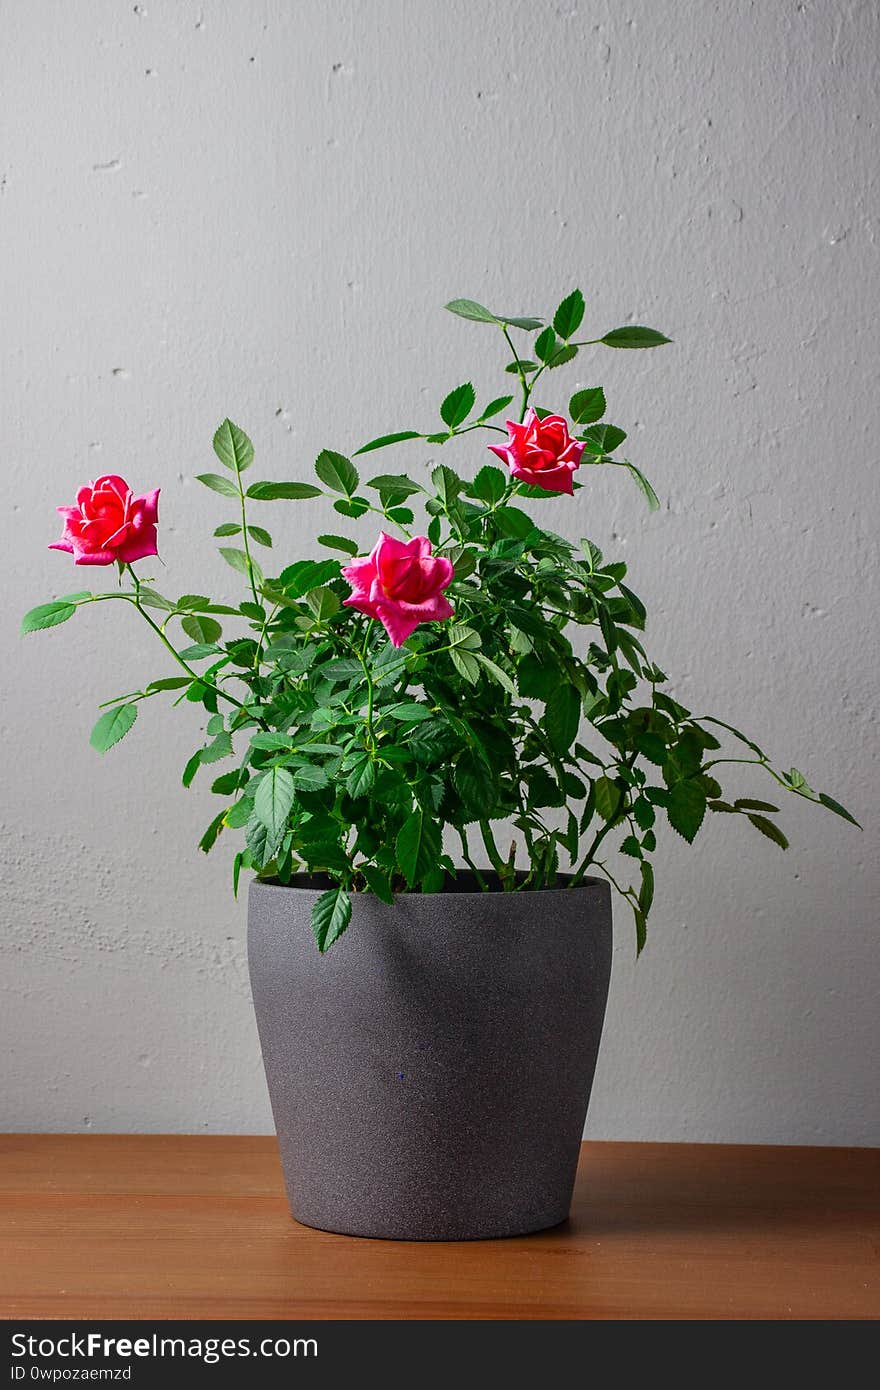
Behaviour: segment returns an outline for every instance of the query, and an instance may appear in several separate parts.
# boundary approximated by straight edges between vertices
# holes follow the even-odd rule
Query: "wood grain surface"
[[[550,1231],[511,1240],[447,1244],[401,1243],[348,1238],[302,1228],[289,1217],[274,1138],[205,1136],[0,1135],[0,1314],[4,1318],[187,1318],[502,1319],[863,1318],[880,1316],[880,1150],[609,1143],[584,1144],[571,1221]]]

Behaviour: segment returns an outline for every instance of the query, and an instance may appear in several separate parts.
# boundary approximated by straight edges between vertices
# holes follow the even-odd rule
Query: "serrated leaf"
[[[444,422],[452,431],[465,421],[471,412],[475,404],[475,391],[472,383],[466,382],[453,390],[446,396],[440,407],[440,415]]]
[[[613,820],[617,814],[622,800],[622,792],[615,782],[603,775],[595,780],[593,784],[593,795],[596,812],[607,822]]]
[[[353,799],[367,795],[375,783],[376,777],[376,769],[375,764],[369,756],[365,756],[350,772],[346,781],[346,789]]]
[[[581,703],[578,691],[571,685],[565,682],[559,683],[557,678],[546,704],[544,713],[540,721],[555,752],[560,755],[566,753],[576,738],[580,721]]]
[[[600,339],[603,344],[610,347],[622,349],[635,349],[652,347],[669,343],[671,340],[655,330],[639,325],[629,325],[612,330]]]
[[[325,449],[321,451],[315,462],[315,471],[320,480],[333,491],[351,497],[356,491],[359,480],[359,475],[357,470],[347,457],[333,451]]]
[[[305,560],[295,562],[283,570],[278,581],[290,599],[299,599],[310,591],[339,576],[341,564],[336,560],[327,559],[319,561]]]
[[[543,320],[539,318],[526,316],[515,316],[497,315],[496,318],[499,323],[511,327],[515,327],[527,331],[535,331],[542,328],[543,324]]]
[[[224,523],[217,527],[213,533],[214,537],[218,538],[229,537],[240,533],[242,529],[240,523]]]
[[[334,502],[334,509],[340,514],[351,519],[356,519],[365,514],[369,509],[370,505],[366,499],[357,497],[341,498]]]
[[[470,652],[454,647],[449,653],[453,664],[460,675],[472,685],[476,685],[479,678],[480,668],[476,659]]]
[[[359,455],[402,442],[422,437],[419,432],[408,430],[379,436],[373,439],[353,452],[355,456]]]
[[[760,800],[749,798],[737,798],[734,803],[735,810],[748,810],[762,812],[778,812],[779,808],[773,804]]]
[[[513,401],[513,397],[508,395],[499,397],[494,399],[487,405],[478,418],[481,421],[491,418],[510,405]]]
[[[413,888],[436,864],[442,851],[442,845],[439,825],[419,808],[403,823],[396,840],[396,851],[397,861],[409,887]]]
[[[213,439],[213,449],[220,462],[234,472],[240,473],[246,470],[253,462],[254,454],[253,444],[245,432],[227,418],[222,423],[215,432]]]
[[[357,542],[348,538],[332,534],[324,534],[317,537],[319,543],[329,548],[341,551],[352,557],[357,555],[360,548]]]
[[[408,497],[423,490],[419,485],[415,483],[406,475],[380,474],[369,480],[365,485],[373,488],[380,492],[384,498],[403,501]]]
[[[494,808],[496,799],[496,788],[485,760],[469,750],[465,750],[458,758],[453,769],[453,782],[467,810],[478,819],[485,819]]]
[[[534,344],[535,356],[542,362],[546,362],[552,357],[557,346],[556,335],[553,326],[547,326],[537,337]]]
[[[754,813],[748,816],[749,822],[765,836],[785,851],[789,846],[789,842],[779,826],[762,815]]]
[[[842,805],[826,793],[819,793],[819,800],[822,805],[858,828],[862,829],[860,824],[850,812]]]
[[[320,587],[310,591],[306,596],[306,602],[318,622],[327,621],[341,609],[341,601],[338,595],[331,589],[324,587]]]
[[[479,633],[474,629],[463,623],[458,623],[449,630],[448,637],[450,645],[462,651],[474,651],[479,649],[481,645],[481,639]]]
[[[284,500],[304,500],[322,495],[322,490],[311,484],[296,482],[282,482],[265,481],[252,484],[248,489],[246,495],[248,499],[261,501]]]
[[[383,902],[390,905],[394,903],[394,896],[388,875],[376,866],[368,864],[358,866],[365,879],[371,892]]]
[[[351,920],[352,912],[352,904],[350,896],[346,889],[340,885],[329,890],[320,896],[313,906],[311,914],[311,927],[319,950],[323,955],[333,945],[346,930]]]
[[[254,815],[259,822],[265,826],[273,846],[277,844],[286,826],[295,796],[294,778],[288,770],[282,767],[277,766],[269,769],[258,785],[254,801]]]
[[[76,605],[67,602],[57,601],[38,606],[26,613],[22,619],[21,626],[22,635],[33,631],[42,630],[63,623],[73,616],[76,611]]]
[[[560,338],[568,340],[580,326],[584,316],[585,308],[583,295],[579,289],[575,289],[560,304],[554,316],[553,326]]]
[[[190,683],[190,678],[186,676],[162,678],[150,682],[146,688],[148,693],[166,691],[170,691],[187,687]]]
[[[307,792],[321,790],[330,784],[327,773],[322,767],[315,765],[305,765],[295,769],[293,776],[295,790]]]
[[[599,455],[611,454],[627,437],[626,432],[614,424],[597,424],[589,427],[584,433],[585,447],[588,453]]]
[[[500,667],[481,652],[477,652],[474,657],[488,673],[493,681],[504,689],[515,700],[518,696],[518,692],[510,676]]]
[[[625,465],[636,483],[640,491],[645,498],[651,511],[657,511],[660,506],[660,501],[650,482],[641,470],[635,465],[626,460]]]
[[[456,299],[444,305],[446,309],[456,315],[472,321],[496,324],[499,322],[493,313],[475,301],[467,299]]]
[[[201,763],[201,758],[202,750],[198,749],[189,759],[186,764],[182,776],[183,787],[189,788]]]
[[[239,494],[237,486],[227,478],[214,474],[209,473],[200,475],[196,475],[196,479],[211,490],[226,497],[238,498]]]
[[[670,824],[688,843],[692,843],[703,821],[706,808],[706,796],[704,791],[692,781],[680,781],[670,788],[666,809]]]
[[[578,424],[589,425],[601,419],[607,408],[604,390],[599,387],[582,389],[571,396],[569,403],[569,414],[572,421]]]
[[[236,548],[219,547],[219,553],[232,568],[246,576],[249,575],[248,559],[244,551]],[[250,565],[256,584],[261,584],[264,578],[263,573],[258,563],[252,557]]]
[[[269,532],[263,528],[252,524],[248,524],[247,529],[249,537],[256,541],[259,544],[267,548],[271,548],[273,543],[272,538]]]
[[[129,704],[116,707],[105,712],[97,721],[93,728],[90,738],[91,746],[99,752],[104,753],[121,740],[135,723],[138,712],[136,704]]]
[[[222,732],[211,743],[201,750],[200,760],[202,764],[211,764],[233,754],[233,747],[231,737],[228,732]]]
[[[197,644],[215,644],[222,635],[222,627],[216,620],[202,615],[189,614],[181,619],[181,626],[184,632]]]
[[[574,344],[570,344],[557,348],[557,349],[547,363],[549,370],[553,370],[564,365],[575,358],[578,354],[578,349]]]

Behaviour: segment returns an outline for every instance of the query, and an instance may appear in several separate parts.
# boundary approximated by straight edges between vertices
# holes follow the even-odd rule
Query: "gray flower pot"
[[[302,1224],[339,1233],[406,1240],[459,1240],[512,1236],[552,1226],[567,1218],[603,1022],[611,965],[611,892],[605,882],[588,881],[576,888],[514,893],[475,892],[472,875],[461,874],[452,891],[434,895],[406,894],[387,907],[370,895],[355,895],[351,926],[325,957],[319,956],[310,928],[310,909],[327,884],[301,877],[291,886],[254,882],[249,899],[249,967],[263,1057],[292,1214]]]

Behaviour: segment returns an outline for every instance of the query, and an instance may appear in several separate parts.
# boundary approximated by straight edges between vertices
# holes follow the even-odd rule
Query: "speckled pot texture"
[[[346,934],[322,958],[310,930],[310,908],[325,885],[305,878],[290,886],[254,882],[249,897],[249,965],[262,1051],[292,1215],[304,1225],[351,1235],[406,1240],[459,1240],[504,1237],[543,1229],[566,1220],[603,1023],[611,965],[611,906],[609,885],[598,881],[537,892],[477,892],[468,875],[460,875],[453,890],[434,895],[401,894],[390,907],[369,895],[355,895],[352,922]]]

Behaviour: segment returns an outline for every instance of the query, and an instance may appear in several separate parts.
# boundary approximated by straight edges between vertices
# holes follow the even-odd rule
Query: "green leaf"
[[[651,511],[659,510],[660,504],[659,499],[651,484],[642,471],[635,465],[626,460],[625,465],[645,498]]]
[[[446,304],[445,308],[452,313],[469,320],[494,324],[499,323],[494,314],[483,306],[473,300],[465,299],[456,299]]]
[[[305,560],[296,562],[284,569],[279,577],[279,581],[288,597],[298,599],[310,591],[339,576],[340,562],[336,560],[327,559],[319,561]]]
[[[623,349],[636,349],[652,347],[669,343],[671,340],[655,330],[639,325],[630,325],[612,330],[599,340],[606,346]]]
[[[440,407],[440,415],[444,422],[452,431],[465,421],[471,412],[475,404],[475,390],[471,383],[467,382],[452,390],[445,398]]]
[[[182,610],[203,611],[210,602],[207,596],[194,594],[184,594],[177,601],[176,608]]]
[[[376,866],[368,864],[364,864],[359,867],[367,882],[370,891],[383,902],[390,905],[395,901],[388,875]]]
[[[449,630],[448,637],[450,645],[462,651],[477,651],[481,645],[481,639],[477,631],[463,623],[458,623]]]
[[[497,315],[496,320],[498,323],[509,327],[515,327],[527,331],[534,331],[543,327],[543,320],[535,317],[530,317]]]
[[[225,811],[221,811],[212,821],[199,842],[199,847],[206,855],[212,849],[224,827],[225,821]]]
[[[282,767],[274,766],[268,771],[258,785],[254,801],[254,814],[258,821],[265,826],[273,845],[277,845],[286,827],[288,818],[293,804],[295,791],[294,778],[288,770]]]
[[[419,485],[415,483],[406,475],[380,474],[369,480],[365,485],[374,488],[382,494],[383,498],[396,503],[423,490]]]
[[[214,537],[220,538],[225,537],[229,537],[240,533],[242,528],[239,523],[224,523],[217,527],[213,533]]]
[[[145,585],[141,584],[139,593],[142,606],[151,607],[168,611],[173,611],[176,605],[153,589]]]
[[[578,424],[589,425],[601,419],[607,409],[604,391],[601,387],[582,389],[571,396],[569,403],[569,414],[572,421]]]
[[[594,800],[597,813],[607,822],[613,821],[618,812],[622,799],[622,792],[615,782],[603,775],[595,780],[593,787]]]
[[[498,508],[493,514],[492,519],[501,535],[513,539],[523,540],[536,529],[532,518],[522,510],[512,506],[504,506]]]
[[[667,807],[667,815],[671,825],[688,843],[692,843],[703,821],[706,807],[706,796],[704,791],[692,781],[677,782],[670,790]]]
[[[322,894],[314,904],[311,914],[311,927],[319,950],[323,955],[345,931],[350,923],[352,914],[352,903],[349,893],[343,886],[339,885]]]
[[[375,783],[376,775],[376,769],[375,764],[367,754],[354,766],[348,776],[346,783],[346,788],[349,794],[354,798],[362,797],[369,793]]]
[[[354,497],[352,498],[341,498],[334,502],[334,509],[340,514],[351,519],[355,519],[365,514],[369,509],[370,505],[366,499]]]
[[[63,623],[73,616],[76,611],[76,605],[61,601],[55,601],[35,607],[24,615],[21,624],[21,631],[22,635],[33,631],[45,629]]]
[[[576,738],[580,722],[581,708],[580,696],[573,686],[565,682],[559,683],[558,678],[546,704],[544,713],[540,721],[555,752],[560,755],[566,753]]]
[[[596,424],[586,430],[584,435],[586,451],[599,455],[611,454],[627,437],[626,432],[613,424]]]
[[[643,861],[641,867],[641,886],[638,897],[642,913],[647,917],[653,901],[654,893],[654,874],[652,865],[647,861]]]
[[[488,673],[493,681],[500,686],[514,699],[518,698],[517,689],[509,675],[500,667],[481,652],[477,652],[474,657]]]
[[[341,551],[352,557],[357,555],[360,548],[357,542],[348,538],[332,534],[324,534],[317,537],[318,542],[328,548]]]
[[[383,708],[381,712],[384,717],[391,717],[405,724],[413,724],[427,721],[433,717],[432,710],[426,705],[411,700]]]
[[[480,668],[477,659],[468,651],[453,647],[449,654],[455,668],[463,678],[475,686],[479,678]]]
[[[478,417],[480,421],[487,420],[506,408],[512,403],[513,396],[502,396],[492,400],[485,408]]]
[[[826,793],[819,793],[819,800],[822,805],[858,828],[862,829],[860,824],[851,813],[848,812],[846,808]]]
[[[146,688],[148,693],[174,690],[184,688],[190,684],[190,678],[186,676],[162,678],[150,682]]]
[[[320,480],[333,491],[351,497],[356,491],[359,480],[358,471],[348,458],[336,452],[324,448],[315,460],[315,471]]]
[[[228,497],[238,498],[239,494],[237,486],[227,478],[210,473],[200,475],[196,475],[196,480],[215,492]]]
[[[97,720],[90,737],[91,746],[99,752],[104,753],[121,740],[135,723],[138,712],[136,704],[120,705],[107,711]]]
[[[748,810],[762,812],[778,812],[779,808],[773,804],[760,800],[749,798],[738,798],[734,803],[735,810]]]
[[[250,537],[264,547],[271,548],[273,543],[271,535],[264,528],[248,523],[247,530]]]
[[[201,750],[200,760],[202,764],[211,764],[233,754],[233,747],[231,737],[228,732],[222,732],[211,743]]]
[[[469,750],[465,750],[456,761],[453,771],[453,782],[467,810],[478,819],[483,819],[490,815],[495,806],[496,798],[496,788],[485,760]]]
[[[557,346],[556,335],[553,326],[547,326],[537,337],[534,344],[535,355],[542,362],[547,362],[553,356]]]
[[[232,568],[246,576],[249,575],[248,559],[244,551],[235,548],[219,547],[219,553]],[[264,578],[263,573],[259,565],[255,560],[251,559],[250,565],[256,584],[261,584]]]
[[[193,614],[189,614],[181,619],[181,626],[184,632],[197,644],[215,644],[222,635],[221,625],[214,619]]]
[[[751,814],[747,817],[754,827],[785,851],[789,846],[788,840],[778,825],[760,814]]]
[[[646,944],[647,925],[645,914],[637,903],[631,903],[636,927],[637,949],[637,959]]]
[[[254,454],[253,445],[247,434],[227,418],[222,423],[216,431],[213,438],[213,450],[222,464],[236,473],[244,472],[253,462]]]
[[[425,815],[420,807],[404,823],[396,838],[396,851],[397,861],[409,887],[413,887],[434,868],[442,851],[440,829],[437,823]]]
[[[547,363],[549,370],[554,370],[572,360],[578,355],[578,349],[575,345],[572,344],[559,347]]]
[[[196,644],[186,648],[178,653],[185,660],[189,662],[196,660],[201,660],[221,653],[222,649],[215,644]]]
[[[486,465],[479,470],[470,488],[470,494],[489,504],[497,503],[503,495],[507,484],[507,478],[503,471],[497,467],[490,465]]]
[[[319,766],[310,764],[296,768],[293,774],[294,787],[298,791],[309,792],[322,790],[329,785],[329,779],[325,770]]]
[[[341,609],[341,600],[333,590],[325,587],[320,587],[310,591],[306,596],[306,602],[318,622],[324,622],[334,616]]]
[[[505,366],[505,372],[516,375],[523,373],[529,374],[539,369],[540,363],[527,359],[520,359]]]
[[[198,749],[190,758],[187,762],[182,775],[182,780],[183,786],[187,788],[190,786],[201,763],[202,749]]]
[[[557,334],[562,338],[567,340],[575,333],[580,326],[584,316],[585,308],[583,295],[579,289],[575,289],[572,293],[563,300],[559,306],[554,317],[553,325]]]
[[[252,484],[248,489],[246,495],[248,499],[261,501],[284,500],[304,500],[322,495],[322,490],[311,484],[296,482],[282,482],[265,481]]]
[[[380,436],[371,440],[367,443],[354,451],[355,456],[402,442],[422,437],[419,432],[408,430]]]

